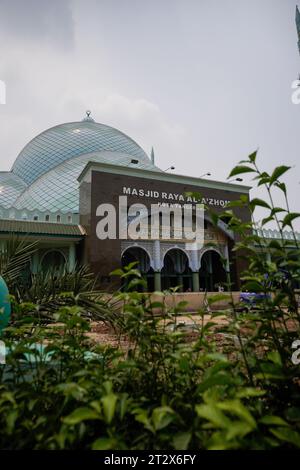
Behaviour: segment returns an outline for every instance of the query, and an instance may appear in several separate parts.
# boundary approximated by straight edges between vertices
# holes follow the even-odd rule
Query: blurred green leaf
[[[284,426],[288,426],[288,423],[280,417],[279,416],[267,415],[260,419],[260,421],[262,424],[271,425]]]
[[[205,419],[214,425],[215,427],[220,428],[227,428],[230,426],[231,422],[221,410],[214,404],[203,404],[199,405],[195,405],[197,406],[195,408],[198,416]]]
[[[255,172],[256,171],[252,168],[245,165],[238,165],[230,173],[228,178],[231,178],[238,175],[251,172]]]
[[[247,424],[253,429],[257,428],[256,427],[256,422],[255,420],[247,408],[243,405],[241,401],[237,399],[233,400],[229,400],[224,402],[219,402],[218,406],[221,410],[229,412],[237,416],[241,419],[247,422]]]
[[[269,204],[265,201],[261,199],[257,198],[255,198],[250,201],[250,207],[251,207],[253,211],[256,206],[266,208],[271,210],[271,208]]]
[[[276,181],[284,174],[290,169],[291,169],[291,167],[283,165],[275,168],[271,176],[270,180],[270,184],[272,184]]]
[[[156,431],[160,430],[166,427],[173,421],[175,417],[175,413],[174,412],[170,407],[166,406],[161,406],[163,407],[158,407],[153,410],[152,415],[152,420],[154,427]]]
[[[101,402],[103,407],[104,416],[107,423],[111,423],[112,420],[114,416],[116,407],[117,400],[117,396],[115,394],[111,393],[101,398]]]
[[[174,449],[177,450],[187,450],[191,439],[192,437],[192,433],[190,432],[182,432],[177,434],[173,437],[173,441],[172,441]]]
[[[93,420],[100,419],[99,415],[96,411],[86,407],[81,407],[76,409],[70,414],[64,418],[63,417],[63,422],[69,425],[75,425],[82,422],[82,421],[89,420]]]
[[[294,445],[299,448],[300,446],[300,434],[296,431],[292,429],[284,427],[280,428],[270,429],[271,433],[280,440],[283,441],[290,443]]]
[[[116,449],[116,440],[113,438],[107,438],[103,437],[105,438],[99,438],[93,442],[92,446],[92,450],[111,450]]]
[[[288,213],[284,218],[282,222],[282,228],[286,228],[284,227],[288,226],[292,228],[292,222],[296,219],[300,217],[300,213]]]

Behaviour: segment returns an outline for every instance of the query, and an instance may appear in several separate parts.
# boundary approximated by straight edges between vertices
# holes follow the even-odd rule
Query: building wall
[[[84,247],[85,261],[89,263],[95,273],[106,279],[110,272],[119,267],[121,263],[121,255],[128,240],[112,239],[99,240],[96,234],[96,226],[100,219],[96,214],[97,209],[100,204],[108,203],[112,204],[118,209],[119,196],[127,196],[128,205],[142,203],[149,209],[151,204],[164,203],[179,203],[174,200],[166,200],[165,194],[184,195],[189,192],[200,194],[214,211],[218,213],[223,211],[227,201],[239,200],[241,193],[224,189],[199,187],[192,184],[173,182],[134,176],[117,174],[100,171],[92,171],[90,180],[82,183],[80,189],[80,222],[86,230],[87,234]],[[236,281],[236,288],[239,288],[239,275],[244,266],[241,261],[236,261],[231,274]],[[248,221],[250,217],[247,209],[237,207],[236,214],[244,221]],[[228,255],[232,260],[232,241],[228,238]],[[152,241],[144,241],[144,244],[155,243]],[[117,234],[119,229],[117,216]]]

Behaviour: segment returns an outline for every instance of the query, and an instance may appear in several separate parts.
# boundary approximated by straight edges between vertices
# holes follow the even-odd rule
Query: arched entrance
[[[64,256],[60,251],[56,250],[51,250],[44,255],[41,266],[43,271],[45,272],[50,271],[58,274],[63,272],[66,267],[66,260]]]
[[[164,259],[164,265],[161,272],[161,277],[162,289],[168,289],[172,287],[180,286],[180,291],[192,291],[192,273],[189,267],[189,260],[186,254],[182,250],[174,248],[170,250],[165,254]]]
[[[150,292],[154,290],[154,274],[152,269],[150,266],[150,258],[147,252],[143,248],[139,247],[128,247],[124,252],[122,256],[121,263],[122,261],[122,267],[128,266],[131,262],[135,262],[138,264],[134,267],[139,270],[147,283],[147,288],[146,290]],[[136,290],[142,290],[140,287]]]
[[[220,254],[214,250],[207,250],[203,255],[201,259],[201,267],[199,271],[200,290],[207,291],[211,292],[218,291],[220,287],[225,289],[227,280],[226,275],[226,271],[224,268]]]

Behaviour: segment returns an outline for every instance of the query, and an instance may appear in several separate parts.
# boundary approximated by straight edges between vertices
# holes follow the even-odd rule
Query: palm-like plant
[[[0,274],[6,282],[10,293],[15,299],[14,320],[19,317],[18,312],[23,316],[23,310],[19,309],[18,305],[25,303],[37,321],[47,322],[55,320],[55,313],[60,307],[65,306],[80,305],[87,317],[107,322],[112,324],[117,314],[110,301],[109,297],[96,290],[97,281],[93,272],[86,266],[76,265],[71,273],[66,268],[58,270],[50,266],[47,270],[40,268],[37,273],[32,273],[30,267],[32,259],[38,248],[38,242],[30,242],[24,238],[23,240],[12,234],[0,253]]]
[[[6,282],[11,293],[14,293],[15,289],[23,274],[29,267],[33,256],[37,249],[37,242],[30,242],[25,239],[21,240],[16,236],[13,233],[0,252],[0,273]]]

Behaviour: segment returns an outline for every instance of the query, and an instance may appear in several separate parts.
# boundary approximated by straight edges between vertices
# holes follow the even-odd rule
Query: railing
[[[254,231],[257,235],[263,238],[270,239],[281,239],[282,236],[279,230],[273,229],[275,230],[269,229],[258,229]],[[289,240],[294,241],[295,239],[300,241],[300,233],[298,232],[293,233],[292,231],[283,231],[283,237],[285,240]]]

